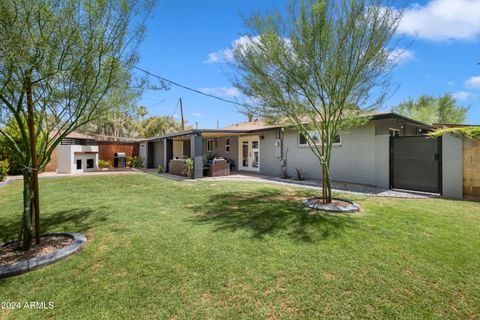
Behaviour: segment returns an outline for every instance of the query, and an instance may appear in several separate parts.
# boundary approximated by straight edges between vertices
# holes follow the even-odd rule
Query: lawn
[[[73,319],[189,319],[213,318],[232,319],[387,318],[443,318],[469,319],[480,318],[480,203],[432,199],[418,200],[375,198],[344,196],[359,202],[364,210],[356,216],[324,214],[303,209],[298,201],[313,191],[264,184],[243,182],[176,182],[145,174],[41,179],[43,231],[77,231],[87,235],[89,242],[83,251],[54,265],[20,276],[0,281],[0,301],[52,301],[56,305],[54,310],[0,310],[0,319],[46,318]],[[0,189],[0,241],[15,238],[21,207],[21,182],[16,182]]]

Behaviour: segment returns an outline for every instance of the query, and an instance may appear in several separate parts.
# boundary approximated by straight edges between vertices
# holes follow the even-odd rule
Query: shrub
[[[2,160],[4,161],[0,161],[0,182],[4,180],[5,180],[6,177],[9,170],[9,164],[8,160]]]
[[[164,173],[164,169],[162,165],[159,165],[157,170],[159,174],[163,174]]]
[[[142,168],[144,165],[143,159],[142,158],[138,156],[135,156],[130,159],[130,167],[135,168]]]
[[[300,167],[301,168],[295,168],[296,173],[297,177],[297,180],[301,181],[304,180],[306,174],[304,170]]]
[[[185,159],[185,168],[183,172],[185,176],[190,177],[192,177],[193,170],[194,168],[194,164],[193,159],[189,158],[187,159]]]
[[[101,169],[108,168],[112,168],[113,166],[111,161],[107,160],[100,160],[98,161],[98,165]]]

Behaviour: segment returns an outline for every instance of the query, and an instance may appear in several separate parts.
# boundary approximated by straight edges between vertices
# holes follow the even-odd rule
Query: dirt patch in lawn
[[[25,252],[20,251],[16,250],[16,242],[14,242],[0,246],[0,266],[7,265],[22,261],[33,259],[61,249],[71,244],[73,241],[72,237],[56,235],[54,236],[42,236],[41,240],[39,245],[33,245],[31,249]]]

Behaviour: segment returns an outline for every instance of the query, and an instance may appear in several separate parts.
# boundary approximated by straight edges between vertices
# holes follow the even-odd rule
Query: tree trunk
[[[34,113],[32,91],[32,86],[31,71],[28,71],[26,75],[25,82],[27,100],[28,120],[28,126],[30,145],[30,149],[32,165],[31,178],[31,191],[33,191],[33,206],[30,208],[34,208],[35,224],[35,234],[36,244],[40,244],[40,212],[39,193],[38,170],[38,163],[36,145],[36,135]]]
[[[331,183],[330,178],[329,167],[327,163],[322,163],[322,175],[323,173],[322,180],[322,185],[323,203],[327,204],[332,202],[332,198]]]
[[[31,248],[33,239],[32,234],[32,218],[33,214],[32,209],[32,202],[31,179],[31,171],[28,169],[24,169],[23,172],[24,183],[23,198],[23,206],[24,204],[22,219],[22,227],[23,231],[18,235],[22,237],[18,239],[18,244],[22,243],[21,249],[25,251]]]

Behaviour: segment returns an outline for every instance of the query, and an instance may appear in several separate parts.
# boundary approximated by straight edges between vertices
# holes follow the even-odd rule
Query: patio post
[[[192,158],[194,162],[194,166],[193,179],[203,178],[203,140],[202,136],[196,134],[192,134],[191,137],[191,141],[190,145],[191,149],[191,158]]]

